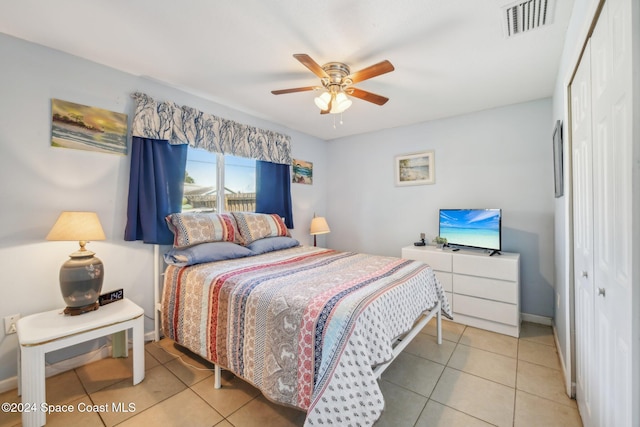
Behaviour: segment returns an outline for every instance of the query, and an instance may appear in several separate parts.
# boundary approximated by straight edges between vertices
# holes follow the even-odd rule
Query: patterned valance
[[[193,147],[200,148],[213,152],[257,159],[282,164],[291,164],[290,137],[273,131],[258,128],[208,114],[186,106],[179,106],[172,102],[158,102],[143,93],[135,93],[131,95],[136,101],[136,109],[133,121],[132,132],[133,136],[156,139],[168,140],[170,144],[188,144]]]

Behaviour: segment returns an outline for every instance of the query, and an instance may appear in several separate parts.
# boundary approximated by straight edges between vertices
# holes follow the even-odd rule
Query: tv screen
[[[447,245],[472,247],[492,250],[497,251],[501,251],[501,209],[440,209],[439,218],[439,236],[447,238]]]

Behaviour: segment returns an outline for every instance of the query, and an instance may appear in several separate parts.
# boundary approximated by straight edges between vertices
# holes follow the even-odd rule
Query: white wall
[[[503,250],[521,253],[521,300],[523,312],[549,318],[553,317],[554,247],[554,189],[553,176],[551,98],[441,120],[330,141],[328,155],[329,163],[328,204],[327,219],[332,231],[327,237],[327,245],[331,248],[397,256],[403,246],[410,245],[424,232],[430,241],[438,232],[438,208],[503,208]],[[396,187],[394,183],[394,156],[435,149],[435,167],[436,181],[434,185]]]
[[[104,291],[123,287],[126,296],[145,309],[147,332],[153,329],[153,250],[151,245],[124,241],[130,157],[50,147],[51,97],[128,114],[131,122],[134,104],[129,95],[136,91],[144,92],[158,100],[170,100],[236,121],[285,133],[292,137],[292,156],[313,162],[317,178],[312,186],[294,185],[292,190],[295,228],[292,235],[305,243],[310,243],[308,228],[314,210],[323,211],[326,201],[326,147],[323,141],[256,118],[163,85],[46,48],[0,34],[0,112],[0,199],[3,205],[0,233],[0,270],[3,276],[0,301],[0,318],[17,313],[24,315],[65,306],[58,287],[58,272],[61,265],[76,248],[77,242],[45,242],[45,237],[62,210],[94,210],[98,212],[107,237],[106,241],[89,243],[89,247],[103,260],[105,267]],[[4,336],[4,329],[0,327],[0,383],[16,375],[17,335]],[[47,358],[51,361],[89,350],[99,344],[94,343]]]

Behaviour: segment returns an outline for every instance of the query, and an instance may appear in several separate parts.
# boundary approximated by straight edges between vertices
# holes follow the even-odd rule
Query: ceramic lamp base
[[[101,260],[93,255],[93,252],[87,251],[81,251],[70,254],[70,259],[63,264],[60,270],[60,287],[63,298],[67,306],[64,313],[71,314],[81,314],[95,310],[99,307],[98,301],[102,288],[104,273],[104,268]]]
[[[64,314],[71,315],[71,316],[83,314],[92,311],[98,310],[99,306],[99,302],[95,302],[95,303],[82,307],[66,307],[64,310]]]

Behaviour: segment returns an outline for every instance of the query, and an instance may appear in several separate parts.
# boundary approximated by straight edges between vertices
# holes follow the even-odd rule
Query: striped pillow
[[[237,243],[241,242],[234,217],[228,213],[175,213],[167,216],[166,221],[170,229],[174,235],[174,248],[186,248],[197,244],[211,242],[230,242]]]
[[[270,214],[243,212],[232,212],[237,224],[238,231],[245,246],[255,241],[266,237],[289,236],[288,230],[281,217],[276,214]]]

